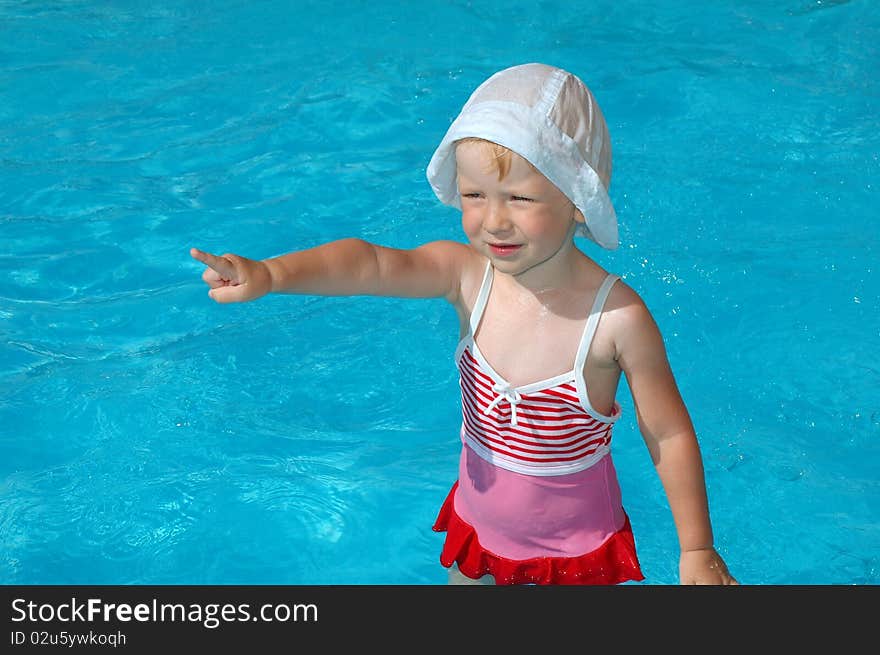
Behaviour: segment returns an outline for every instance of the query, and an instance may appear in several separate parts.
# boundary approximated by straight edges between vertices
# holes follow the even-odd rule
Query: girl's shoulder
[[[618,361],[625,359],[627,354],[644,354],[644,350],[654,350],[662,347],[662,337],[657,324],[645,301],[637,291],[622,279],[618,279],[612,287],[605,304],[602,319],[605,335],[612,340]]]
[[[606,311],[613,311],[629,313],[634,310],[641,311],[641,308],[648,309],[639,293],[619,276],[615,276],[618,278],[612,286],[607,299],[605,307]]]
[[[447,296],[448,300],[457,306],[467,304],[467,300],[476,296],[483,279],[489,261],[468,244],[451,240],[438,240],[423,245],[416,250],[437,264],[436,269],[450,279],[450,284],[455,287],[455,292]]]

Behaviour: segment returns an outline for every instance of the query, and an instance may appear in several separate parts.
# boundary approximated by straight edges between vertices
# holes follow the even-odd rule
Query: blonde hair
[[[503,180],[509,172],[512,164],[512,151],[504,146],[498,144],[488,140],[476,137],[466,137],[456,141],[456,145],[467,143],[472,143],[481,145],[485,154],[490,161],[490,169],[496,170],[498,174],[498,181]]]

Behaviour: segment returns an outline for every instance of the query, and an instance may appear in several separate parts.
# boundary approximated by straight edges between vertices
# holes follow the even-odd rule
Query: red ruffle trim
[[[456,481],[442,506],[433,527],[433,531],[446,531],[447,535],[440,557],[441,564],[447,568],[456,562],[461,573],[470,578],[477,579],[487,574],[492,575],[498,585],[534,584],[545,585],[613,585],[632,580],[639,581],[644,579],[636,554],[634,539],[628,517],[623,527],[613,535],[596,550],[577,557],[539,557],[526,560],[512,560],[497,555],[483,548],[479,542],[474,528],[460,518],[454,510],[453,500],[458,483]]]

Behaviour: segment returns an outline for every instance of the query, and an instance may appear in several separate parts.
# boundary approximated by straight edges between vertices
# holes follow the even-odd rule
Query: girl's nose
[[[485,230],[491,233],[502,233],[509,230],[512,226],[507,210],[503,203],[495,202],[489,202],[484,219],[483,224]]]

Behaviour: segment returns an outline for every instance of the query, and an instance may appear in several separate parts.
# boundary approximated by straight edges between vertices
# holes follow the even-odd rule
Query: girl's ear
[[[574,218],[574,220],[578,223],[585,224],[585,218],[581,211],[575,207]]]

